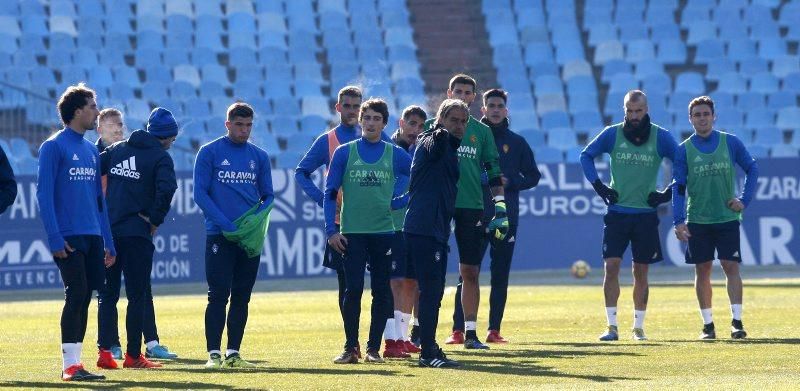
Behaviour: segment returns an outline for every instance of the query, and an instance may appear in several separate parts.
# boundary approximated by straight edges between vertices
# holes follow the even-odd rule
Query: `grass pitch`
[[[605,325],[602,292],[596,271],[592,278],[578,282],[565,280],[561,285],[525,285],[524,279],[511,288],[502,333],[512,341],[507,345],[493,345],[490,351],[465,351],[462,347],[443,345],[449,356],[465,364],[461,370],[438,370],[417,367],[415,359],[391,360],[384,364],[333,365],[332,360],[341,350],[343,333],[333,290],[310,290],[286,292],[258,292],[253,295],[242,353],[244,358],[260,365],[254,370],[207,371],[202,367],[206,359],[203,319],[206,298],[201,285],[183,287],[198,294],[159,295],[155,301],[161,341],[182,357],[157,370],[128,370],[102,371],[110,380],[97,383],[68,383],[58,380],[61,367],[58,324],[62,302],[58,291],[34,295],[35,301],[17,301],[25,292],[0,294],[0,317],[4,329],[0,335],[0,388],[50,388],[233,389],[450,389],[609,388],[797,389],[800,384],[798,368],[800,279],[745,279],[745,304],[744,323],[750,335],[746,341],[729,340],[730,313],[722,280],[716,280],[714,302],[718,341],[709,342],[696,341],[701,325],[693,289],[682,271],[680,281],[653,283],[645,329],[650,340],[643,343],[630,340],[632,317],[631,286],[623,286],[619,310],[621,342],[601,343],[596,340]],[[90,309],[90,320],[82,360],[91,371],[95,369],[96,301]],[[442,343],[449,331],[454,291],[448,290],[443,303],[438,339]],[[489,288],[484,286],[479,328],[486,327]],[[362,341],[366,338],[369,294],[365,292],[361,331]],[[124,325],[124,297],[120,303],[120,326]],[[308,280],[289,282],[296,289]],[[259,282],[259,287],[269,287],[273,282]]]

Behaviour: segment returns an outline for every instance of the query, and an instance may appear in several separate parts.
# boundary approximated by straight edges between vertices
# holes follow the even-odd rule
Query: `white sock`
[[[149,341],[145,343],[146,348],[151,350],[160,344],[158,340],[152,340],[154,341]]]
[[[386,324],[384,332],[384,339],[387,340],[397,340],[395,326],[395,322],[394,318],[389,318],[386,320]]]
[[[731,306],[731,310],[732,316],[734,320],[741,320],[742,318],[742,313],[743,307],[742,309],[742,304],[732,304]]]
[[[635,310],[634,313],[634,328],[638,328],[642,329],[644,324],[645,316],[646,311],[642,310],[643,311]]]
[[[418,328],[419,324],[419,319],[415,317],[413,320],[413,326],[417,326]]]
[[[395,328],[395,336],[398,341],[404,341],[403,335],[407,333],[407,323],[403,323],[402,312],[398,310],[395,310],[393,319]],[[404,325],[406,329],[404,333],[404,329],[403,331]]]
[[[700,310],[703,321],[704,324],[708,324],[713,322],[712,313],[712,309],[710,308],[706,308],[708,309],[702,309]]]
[[[607,321],[609,326],[617,326],[617,307],[606,307]]]
[[[408,325],[411,318],[411,314],[404,313],[400,312],[401,321],[401,325],[400,332],[401,336],[404,341],[409,341],[409,329]]]
[[[74,359],[76,363],[81,363],[82,346],[82,342],[77,342],[75,345],[73,352],[74,356]]]
[[[221,351],[219,350],[212,350],[208,352],[210,357],[213,354],[217,354],[221,356]]]
[[[465,331],[475,331],[476,329],[476,321],[464,321]]]
[[[226,352],[226,357],[230,357],[232,355],[237,354],[240,352],[237,350],[227,349]]]
[[[76,360],[74,351],[77,344],[73,343],[61,343],[62,355],[62,370],[66,370],[67,368],[80,362]]]

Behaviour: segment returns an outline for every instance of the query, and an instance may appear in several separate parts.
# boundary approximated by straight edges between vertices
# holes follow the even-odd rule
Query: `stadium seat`
[[[618,59],[624,59],[624,50],[621,42],[617,41],[606,41],[598,44],[595,50],[594,61],[595,64],[601,65],[611,60]]]
[[[547,131],[548,139],[548,145],[563,151],[576,148],[577,146],[577,137],[575,131],[571,128],[555,128]]]
[[[739,95],[736,100],[736,106],[741,110],[746,111],[754,109],[759,109],[766,108],[766,95],[762,93],[752,91]],[[770,109],[770,110],[774,112],[774,109]]]
[[[281,115],[277,115],[271,119],[270,124],[271,134],[278,136],[284,136],[294,134],[299,132],[298,125],[296,120],[294,116]]]
[[[725,110],[721,109],[715,110],[717,118],[715,122],[715,126],[720,129],[727,131],[733,129],[741,129],[744,125],[744,113],[735,108],[726,108]]]
[[[725,48],[722,41],[714,40],[705,40],[698,43],[696,52],[694,62],[698,64],[707,64],[718,59],[725,58]]]
[[[552,111],[550,112],[546,112],[541,115],[541,125],[543,130],[549,133],[554,129],[566,128],[570,128],[571,124],[569,115],[565,112],[561,111]]]
[[[655,50],[652,42],[648,40],[632,40],[627,43],[626,60],[630,62],[637,62],[645,60],[656,59]]]
[[[534,93],[538,96],[549,94],[563,94],[564,92],[563,85],[560,77],[556,76],[548,75],[538,76],[534,81]]]
[[[747,91],[747,81],[741,74],[737,73],[728,73],[721,76],[719,82],[718,91],[723,92],[727,92],[733,94],[739,94],[743,93]]]
[[[778,145],[773,145],[770,149],[770,156],[773,158],[796,158],[799,156],[800,152],[798,152],[798,147],[790,145],[780,144]]]
[[[750,91],[766,94],[776,92],[780,89],[778,87],[779,81],[777,77],[771,73],[764,72],[753,75],[750,81]]]
[[[785,107],[778,110],[777,120],[775,124],[778,128],[783,129],[797,129],[800,122],[800,108],[795,106],[796,107]]]
[[[697,95],[706,93],[706,87],[702,75],[696,72],[683,72],[678,75],[675,82],[675,92],[683,92]],[[723,91],[726,92],[730,91]]]
[[[800,72],[800,60],[797,55],[791,56],[788,55],[775,58],[772,63],[772,67],[771,71],[776,77],[783,78],[792,73]]]
[[[537,96],[537,104],[536,111],[539,116],[552,112],[560,112],[566,116],[566,103],[564,95],[560,94],[547,94],[543,95]]]
[[[716,25],[702,20],[698,20],[688,26],[688,35],[686,42],[690,45],[696,45],[703,41],[717,39],[717,29]]]
[[[591,46],[595,47],[603,42],[610,41],[618,41],[618,31],[617,27],[618,26],[604,22],[594,25],[589,31],[589,35],[588,42]]]
[[[796,106],[797,98],[796,93],[789,91],[781,91],[773,93],[767,95],[767,105],[771,108],[777,110],[787,107],[792,107]]]
[[[542,145],[535,148],[534,156],[538,164],[539,163],[559,163],[563,161],[563,152],[559,149],[547,146]]]

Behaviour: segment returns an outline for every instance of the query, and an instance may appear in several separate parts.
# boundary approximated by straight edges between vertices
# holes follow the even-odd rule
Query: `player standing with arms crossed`
[[[95,146],[84,138],[85,131],[95,128],[98,114],[95,92],[81,83],[67,88],[59,99],[57,106],[61,120],[66,127],[46,140],[40,147],[38,176],[37,197],[45,230],[48,237],[48,244],[61,275],[65,292],[65,301],[60,320],[63,364],[61,380],[70,381],[101,380],[106,376],[89,373],[80,361],[81,351],[88,320],[88,311],[92,291],[101,289],[104,278],[104,268],[114,265],[116,254],[113,242],[100,178],[99,155]]]
[[[649,265],[663,260],[658,225],[657,206],[670,200],[672,192],[669,188],[661,192],[656,190],[658,172],[662,159],[667,158],[673,161],[677,144],[667,130],[651,122],[648,114],[647,97],[642,91],[632,90],[625,95],[623,105],[625,112],[624,122],[607,127],[586,146],[579,157],[585,176],[608,207],[608,212],[604,217],[603,246],[602,250],[605,267],[604,281],[603,285],[608,326],[606,331],[598,338],[602,341],[618,341],[617,307],[620,291],[618,274],[623,255],[630,242],[633,258],[633,281],[634,323],[632,334],[634,340],[647,340],[643,328],[649,293],[648,275]],[[610,187],[604,184],[598,176],[593,160],[604,153],[610,154]]]
[[[739,229],[742,212],[749,204],[755,193],[758,177],[758,168],[755,160],[736,136],[713,129],[715,118],[714,102],[710,97],[702,96],[692,100],[689,105],[689,120],[696,132],[678,147],[673,171],[675,182],[673,201],[673,215],[676,235],[679,240],[687,242],[686,263],[695,265],[695,289],[704,325],[699,339],[715,339],[716,335],[712,315],[712,288],[710,280],[716,251],[726,278],[728,295],[732,312],[731,339],[744,339],[747,335],[742,323],[743,286],[739,268],[741,262]],[[746,174],[742,194],[737,196],[735,164],[740,166]]]
[[[233,232],[237,230],[234,221],[260,202],[260,211],[270,206],[274,199],[269,157],[264,150],[248,142],[253,124],[254,112],[251,106],[242,102],[236,102],[227,109],[227,134],[201,147],[198,153],[194,168],[195,200],[205,216],[207,238],[205,257],[206,278],[208,283],[208,303],[205,314],[205,327],[207,347],[210,356],[205,368],[249,368],[255,365],[242,359],[239,352],[248,316],[248,306],[260,263],[260,256],[250,257],[238,244],[224,237],[223,232]],[[221,341],[227,318],[227,349],[223,362],[221,350]],[[226,317],[226,304],[230,298],[230,306]]]

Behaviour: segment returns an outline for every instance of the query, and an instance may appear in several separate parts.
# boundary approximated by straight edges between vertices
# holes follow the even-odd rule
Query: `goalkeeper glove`
[[[495,239],[500,240],[504,240],[509,228],[509,224],[507,216],[506,207],[505,201],[496,201],[495,204],[495,213],[494,217],[489,224],[489,232]]]

